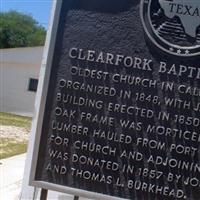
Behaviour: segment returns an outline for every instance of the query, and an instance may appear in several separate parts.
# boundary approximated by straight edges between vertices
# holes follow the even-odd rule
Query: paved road
[[[25,164],[26,154],[16,156],[5,159],[0,160],[0,200],[19,200],[20,198],[22,182],[23,177],[24,173],[24,168]],[[49,191],[48,196],[48,200],[73,200],[73,196],[65,194]],[[82,200],[86,200],[88,199],[82,198],[79,199]],[[35,198],[39,200],[39,197]]]
[[[21,154],[23,155],[20,155],[12,157],[5,159],[0,160],[0,199],[5,200],[18,200],[19,198],[20,193],[21,189],[22,179],[24,171],[25,159],[26,154]]]

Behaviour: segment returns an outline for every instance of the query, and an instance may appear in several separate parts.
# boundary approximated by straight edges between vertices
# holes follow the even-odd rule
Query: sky
[[[6,12],[10,10],[14,10],[27,14],[31,15],[35,20],[39,22],[39,24],[43,26],[47,29],[48,26],[51,9],[52,3],[53,0],[0,0],[0,11],[2,12]]]

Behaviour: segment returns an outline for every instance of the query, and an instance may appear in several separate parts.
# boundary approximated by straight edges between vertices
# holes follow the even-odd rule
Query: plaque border
[[[49,26],[47,31],[47,35],[44,49],[43,54],[39,80],[38,89],[36,96],[36,101],[35,105],[39,105],[39,107],[35,107],[32,125],[31,134],[33,134],[34,141],[33,142],[34,145],[31,160],[31,170],[29,176],[29,185],[34,187],[41,188],[48,190],[60,192],[73,195],[91,199],[106,200],[110,199],[111,200],[127,200],[127,199],[109,195],[101,193],[94,192],[86,190],[74,188],[57,184],[52,183],[45,181],[39,181],[35,179],[37,163],[39,155],[39,151],[41,138],[45,107],[48,91],[48,87],[50,83],[50,76],[52,67],[57,35],[59,33],[57,32],[60,19],[61,9],[63,4],[63,0],[54,0],[53,2],[50,21]]]

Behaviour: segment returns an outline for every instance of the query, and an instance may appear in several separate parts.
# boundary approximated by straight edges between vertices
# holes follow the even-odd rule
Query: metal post
[[[40,200],[47,200],[47,198],[48,190],[44,189],[41,190]]]
[[[79,200],[79,196],[74,196],[74,200]]]

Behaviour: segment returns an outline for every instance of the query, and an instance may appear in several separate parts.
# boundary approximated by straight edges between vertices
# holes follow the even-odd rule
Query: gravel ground
[[[15,141],[23,142],[24,141],[28,141],[28,135],[29,131],[24,128],[19,127],[11,126],[0,125],[0,139],[11,139]]]

